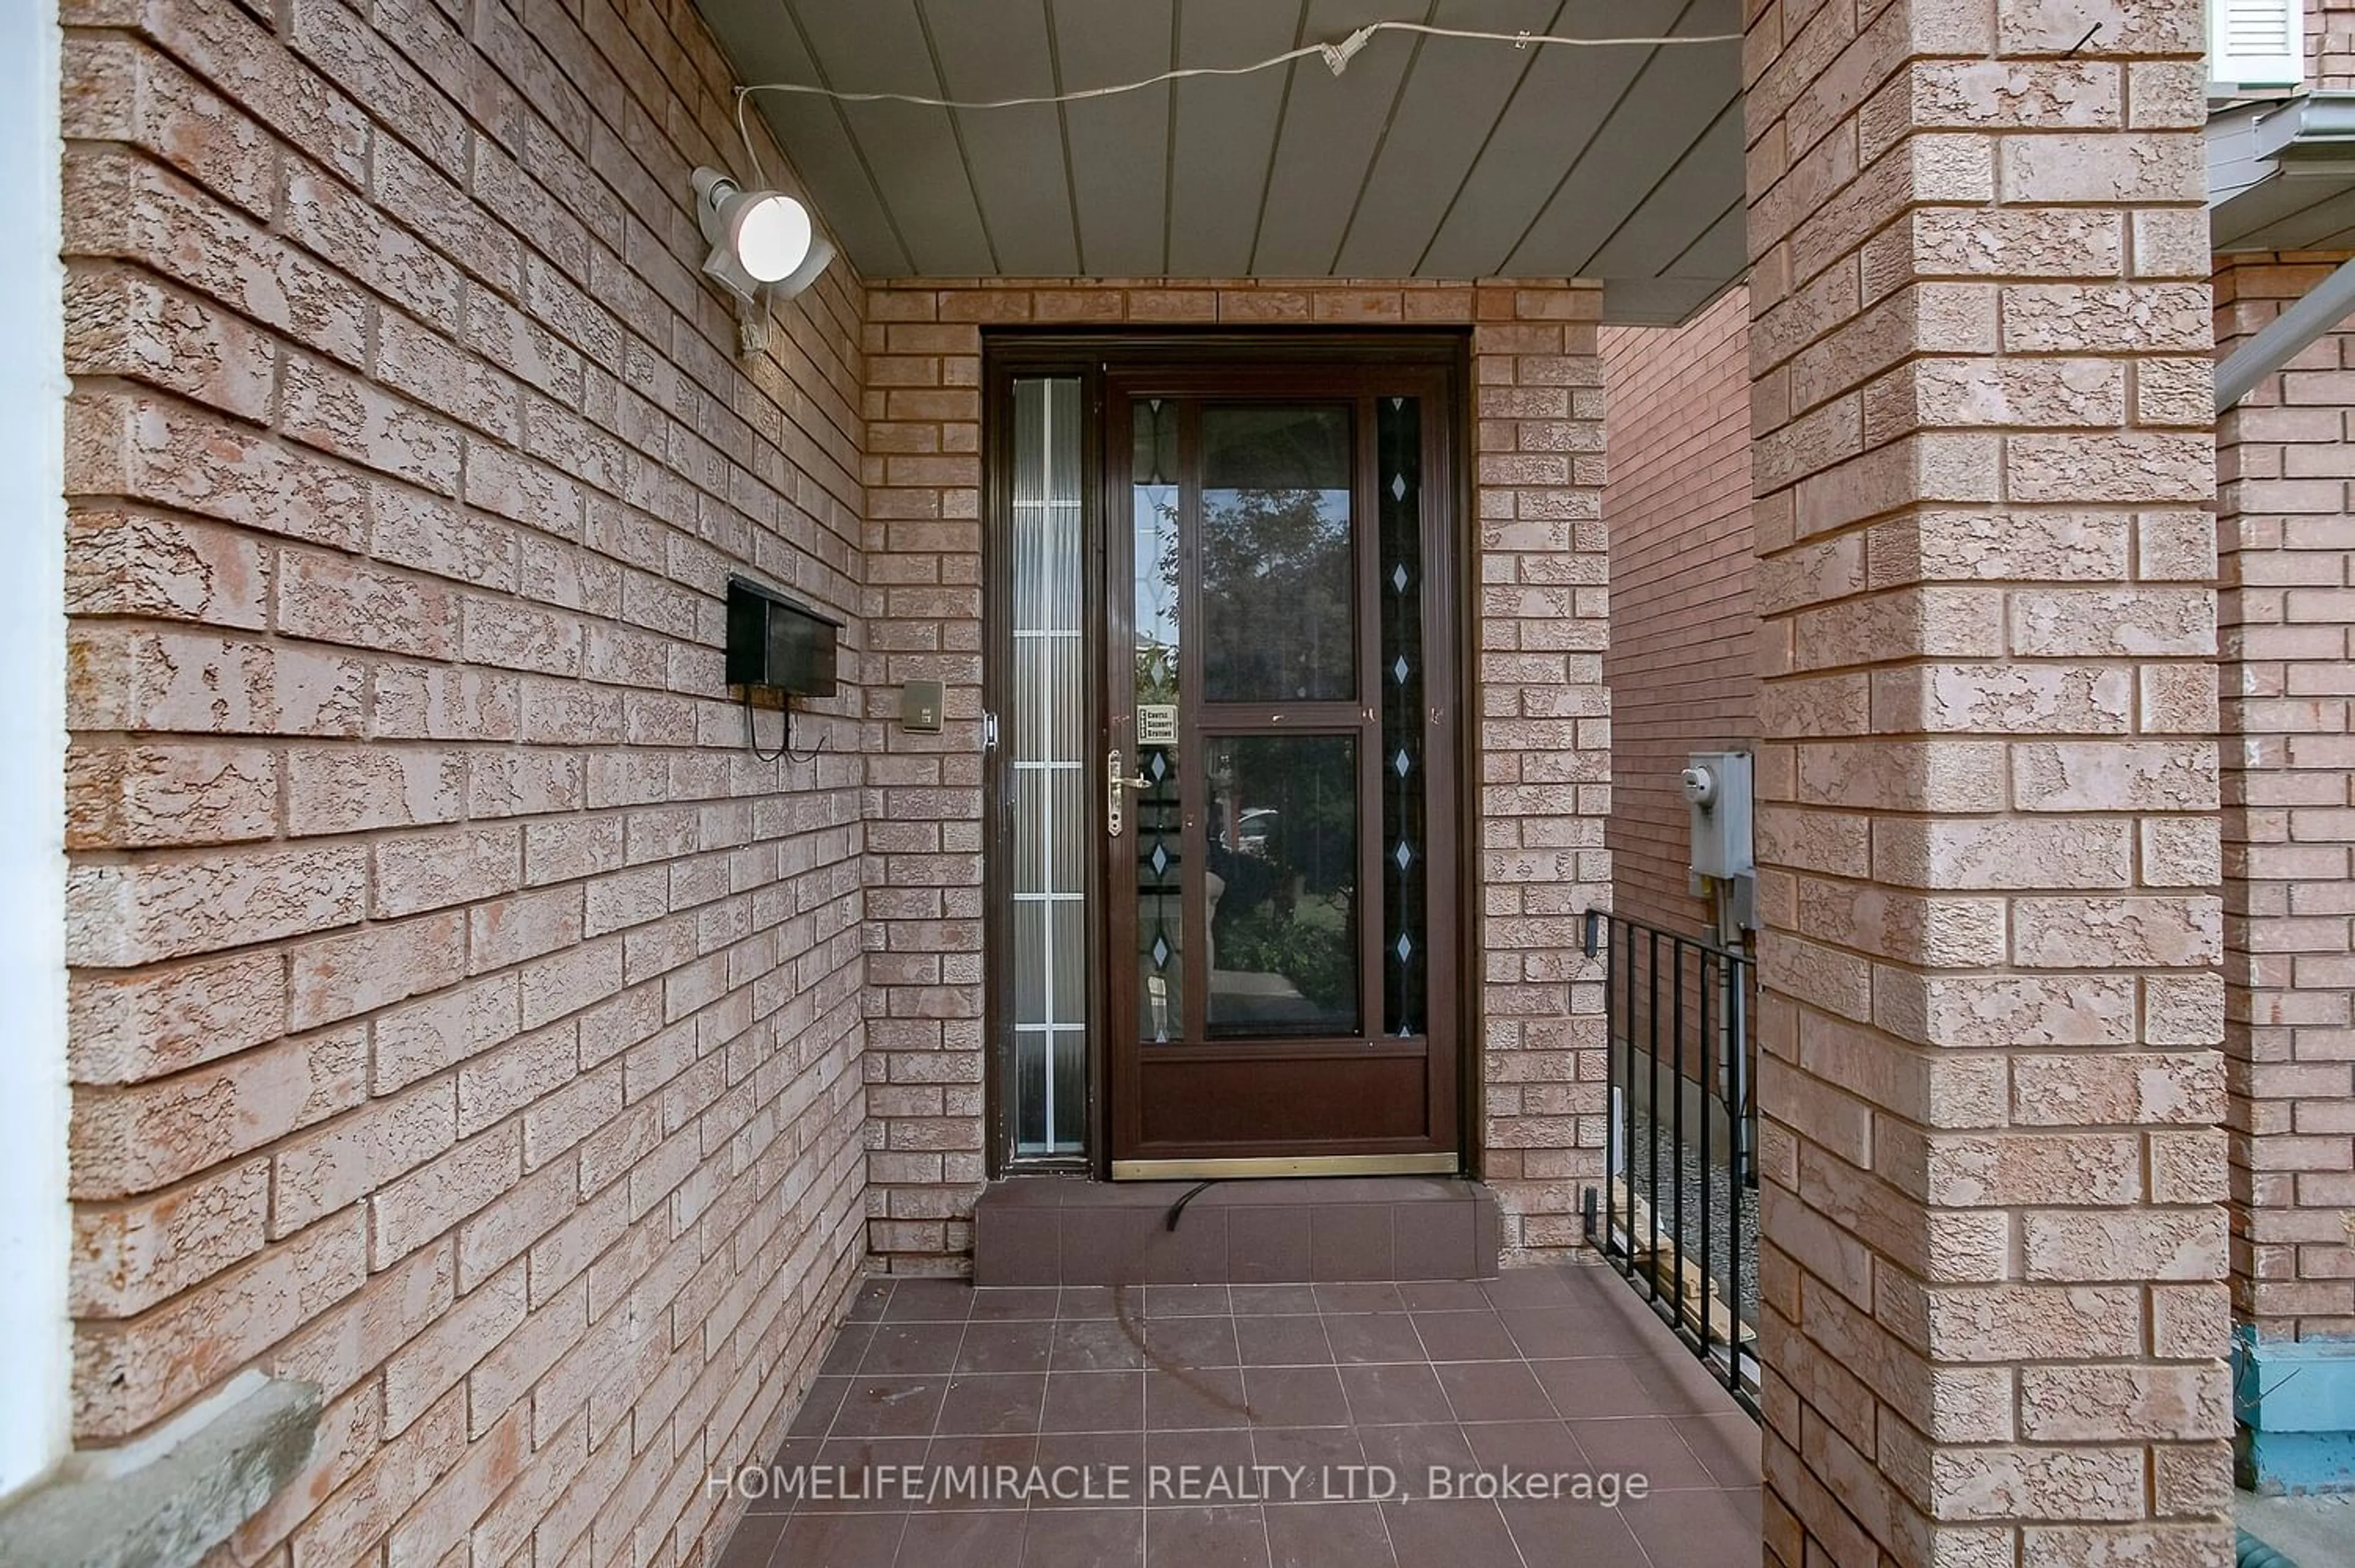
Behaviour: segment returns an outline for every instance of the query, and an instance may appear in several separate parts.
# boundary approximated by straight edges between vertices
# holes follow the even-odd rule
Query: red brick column
[[[2227,1563],[2230,1552],[2222,1164],[2212,566],[2203,511],[2213,487],[2199,5],[2182,0],[2124,6],[1906,1],[1874,6],[1754,4],[1747,64],[1756,533],[1767,616],[1761,756],[1764,1321],[1767,1556],[1780,1564]]]
[[[2355,395],[2355,332],[2328,334],[2223,415],[2219,423],[2223,667],[2225,928],[2234,1308],[2267,1339],[2355,1335],[2355,1283],[2346,1217],[2355,1201],[2355,883],[2350,699],[2355,699],[2355,534],[2350,534],[2349,486],[2355,466],[2348,423]],[[2343,257],[2250,255],[2228,260],[2215,276],[2218,354],[2229,353],[2335,268]]]

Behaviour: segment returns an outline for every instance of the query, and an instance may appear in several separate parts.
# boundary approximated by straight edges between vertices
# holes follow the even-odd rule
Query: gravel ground
[[[1708,1259],[1703,1261],[1702,1157],[1700,1148],[1689,1144],[1678,1150],[1685,1200],[1681,1239],[1688,1259],[1704,1267],[1718,1288],[1728,1288],[1731,1269],[1724,1217],[1739,1194],[1740,1317],[1754,1327],[1758,1309],[1757,1272],[1758,1196],[1754,1188],[1732,1180],[1728,1151],[1721,1142],[1710,1151],[1714,1157],[1707,1173],[1710,1230]],[[1657,1223],[1664,1238],[1673,1226],[1676,1176],[1668,1156],[1673,1141],[1668,1128],[1661,1128],[1658,1178],[1661,1198],[1654,1203],[1649,1138],[1653,1136],[1650,1119],[1639,1111],[1633,1113],[1626,1164],[1632,1189],[1655,1207]]]

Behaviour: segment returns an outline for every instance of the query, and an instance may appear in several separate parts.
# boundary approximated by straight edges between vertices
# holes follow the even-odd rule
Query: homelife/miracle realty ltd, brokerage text
[[[753,1501],[818,1502],[895,1501],[915,1506],[981,1505],[1013,1508],[1037,1503],[1238,1503],[1339,1500],[1390,1502],[1460,1499],[1577,1501],[1609,1508],[1644,1499],[1651,1490],[1642,1473],[1438,1466],[1403,1470],[1382,1465],[1285,1466],[1282,1465],[751,1465],[709,1474],[706,1490]]]

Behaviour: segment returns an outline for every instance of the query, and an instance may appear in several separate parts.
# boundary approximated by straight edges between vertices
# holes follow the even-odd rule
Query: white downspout
[[[60,209],[60,35],[54,5],[27,2],[0,8],[0,144],[13,150],[0,157],[0,535],[6,541],[0,560],[0,1340],[8,1366],[0,1381],[0,1497],[48,1470],[69,1448],[70,1336],[66,1289],[71,1223],[67,1194],[67,1088],[63,825],[65,647],[63,452],[65,393]]]

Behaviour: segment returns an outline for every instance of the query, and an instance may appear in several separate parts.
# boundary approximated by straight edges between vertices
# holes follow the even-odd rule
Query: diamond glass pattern
[[[1423,645],[1423,517],[1419,503],[1422,465],[1422,404],[1418,399],[1391,397],[1375,406],[1377,472],[1391,476],[1379,494],[1380,571],[1395,591],[1380,597],[1380,648],[1390,680],[1383,685],[1381,712],[1383,769],[1382,834],[1395,850],[1383,858],[1384,1033],[1402,1037],[1418,1035],[1427,1022],[1428,960],[1423,950],[1427,910],[1427,877],[1421,858],[1411,846],[1423,841],[1425,823],[1424,772],[1417,763],[1425,748],[1424,658]]]
[[[1180,549],[1179,404],[1156,398],[1133,405],[1131,538],[1133,552],[1134,702],[1137,705],[1179,705],[1183,637],[1189,632],[1178,603]],[[1147,785],[1131,797],[1135,867],[1135,909],[1139,1040],[1161,1044],[1183,1035],[1183,859],[1177,752],[1172,747],[1140,748],[1134,765]]]

